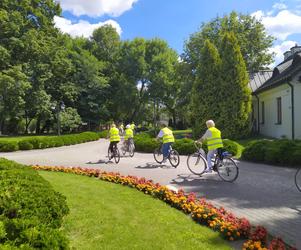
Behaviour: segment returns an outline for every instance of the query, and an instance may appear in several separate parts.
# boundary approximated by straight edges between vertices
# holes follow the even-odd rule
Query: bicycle
[[[298,190],[301,192],[301,168],[300,168],[296,171],[295,178],[295,184]]]
[[[217,172],[220,178],[225,181],[228,182],[234,182],[237,178],[239,173],[239,169],[237,165],[233,159],[232,160],[231,154],[226,151],[219,153],[216,154],[214,159],[213,160],[213,171]],[[201,176],[205,171],[208,167],[208,163],[206,159],[206,155],[204,151],[201,147],[202,146],[198,147],[196,142],[195,141],[194,145],[198,151],[188,156],[187,160],[187,164],[188,168],[193,174]]]
[[[171,148],[173,147],[170,144],[169,150],[168,159],[171,165],[175,168],[179,165],[180,161],[179,153],[175,150]],[[155,161],[160,164],[162,163],[164,159],[162,150],[163,144],[162,142],[159,147],[156,149],[155,149],[153,153]]]
[[[108,154],[109,162],[113,157],[115,162],[117,164],[118,164],[120,160],[120,154],[119,150],[117,146],[117,145],[116,143],[113,147],[113,155],[110,149],[108,149]]]
[[[135,151],[135,146],[133,140],[133,138],[129,138],[127,143],[124,143],[121,149],[123,155],[125,155],[128,151],[131,158],[132,156],[133,158]]]

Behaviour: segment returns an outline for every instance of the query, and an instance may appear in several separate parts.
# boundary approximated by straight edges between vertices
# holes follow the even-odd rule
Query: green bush
[[[0,158],[0,243],[6,247],[5,249],[16,249],[20,247],[23,249],[68,249],[68,241],[66,237],[59,228],[61,227],[63,218],[69,211],[67,206],[65,197],[53,190],[49,183],[39,176],[37,172],[28,167]]]
[[[176,150],[177,150],[179,154],[186,155],[194,153],[196,150],[195,146],[194,145],[194,141],[191,139],[183,138],[185,139],[180,139],[176,140],[172,147]]]
[[[227,139],[223,139],[223,141],[224,149],[230,153],[234,156],[237,155],[238,151],[239,145],[237,142]]]
[[[18,143],[20,151],[21,150],[29,150],[33,149],[33,145],[29,142],[31,141],[25,140],[20,141]]]
[[[159,147],[160,143],[153,138],[147,133],[140,133],[134,137],[135,146],[137,151],[152,153],[157,147]],[[175,140],[175,142],[172,147],[180,153],[178,154],[185,155],[191,154],[197,151],[194,145],[194,140],[186,138],[182,138],[184,139],[179,139]],[[226,139],[227,140],[223,140],[225,148],[225,149],[233,155],[236,155],[238,152],[238,145],[236,142]],[[206,151],[207,149],[206,144],[204,144],[203,147]]]
[[[293,166],[294,165],[301,165],[301,142],[291,140],[283,139],[281,140],[260,140],[247,144],[247,145],[242,154],[242,159],[257,162],[279,165]]]
[[[96,133],[98,134],[100,138],[107,138],[108,134],[108,130],[106,130]]]
[[[28,137],[28,139],[24,139],[17,142],[7,141],[0,141],[0,152],[8,152],[20,150],[41,149],[53,147],[58,147],[66,145],[72,145],[85,142],[97,140],[100,138],[100,134],[93,132],[83,132],[85,133],[67,135],[57,136],[51,136],[35,137]]]
[[[19,150],[19,147],[17,142],[11,141],[0,141],[0,152],[10,152]]]

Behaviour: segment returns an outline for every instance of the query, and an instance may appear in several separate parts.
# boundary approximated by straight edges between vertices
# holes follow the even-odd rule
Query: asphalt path
[[[186,156],[180,156],[180,165],[175,169],[168,163],[161,165],[155,162],[152,154],[142,153],[135,153],[133,158],[126,156],[121,158],[119,165],[108,161],[107,155],[108,141],[101,139],[98,141],[69,146],[39,150],[21,151],[10,153],[0,153],[0,157],[4,157],[24,164],[37,165],[76,167],[84,167],[116,172],[126,175],[133,175],[150,179],[163,185],[168,185],[178,189],[181,188],[186,192],[194,192],[200,197],[204,197],[217,206],[222,206],[231,211],[238,216],[247,218],[254,225],[261,225],[266,227],[271,234],[282,237],[288,243],[301,249],[301,194],[296,188],[294,182],[294,176],[296,169],[243,162],[238,162],[239,170],[239,175],[237,180],[233,183],[228,183],[221,180],[217,174],[206,174],[200,177],[190,173],[186,165]]]

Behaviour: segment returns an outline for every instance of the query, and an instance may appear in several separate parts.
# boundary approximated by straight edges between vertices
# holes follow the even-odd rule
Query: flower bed
[[[136,189],[163,201],[175,208],[180,210],[187,214],[191,215],[192,219],[198,223],[209,227],[218,232],[226,239],[231,241],[239,239],[248,239],[248,241],[244,244],[243,249],[263,249],[267,245],[266,238],[267,231],[262,227],[252,228],[248,220],[244,218],[239,218],[228,212],[223,207],[217,208],[204,199],[198,199],[194,193],[186,194],[181,190],[174,192],[166,187],[152,181],[144,178],[140,178],[133,176],[123,176],[118,173],[108,172],[103,172],[99,170],[76,167],[71,168],[43,166],[33,166],[34,169],[39,170],[43,170],[59,172],[71,173],[93,177],[106,181],[125,185]],[[274,246],[279,246],[279,239],[277,238],[271,241],[268,248],[274,250],[283,248],[274,248]]]

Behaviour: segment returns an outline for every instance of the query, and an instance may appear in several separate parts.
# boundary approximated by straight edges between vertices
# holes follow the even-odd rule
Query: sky
[[[272,48],[269,49],[276,54],[274,63],[270,66],[272,67],[283,60],[283,53],[288,50],[296,44],[301,45],[301,0],[214,0],[210,1],[206,0],[55,0],[59,2],[63,11],[60,17],[56,16],[54,19],[55,25],[64,32],[69,33],[72,37],[79,36],[90,37],[94,29],[106,24],[110,24],[114,27],[120,35],[122,40],[132,39],[136,37],[142,37],[148,39],[158,37],[167,41],[170,47],[174,49],[180,54],[183,52],[184,44],[191,34],[198,31],[200,26],[203,22],[207,22],[218,16],[222,16],[227,14],[234,10],[241,13],[252,15],[262,22],[266,28],[267,32],[276,38]]]

